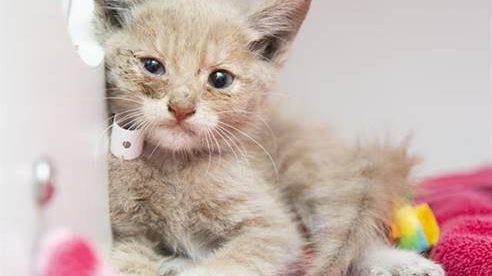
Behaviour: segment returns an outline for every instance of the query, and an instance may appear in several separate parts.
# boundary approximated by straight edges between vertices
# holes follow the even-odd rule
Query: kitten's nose
[[[187,102],[170,102],[168,105],[168,109],[170,113],[172,113],[178,122],[185,120],[190,117],[194,115],[196,112],[196,107],[193,103]]]

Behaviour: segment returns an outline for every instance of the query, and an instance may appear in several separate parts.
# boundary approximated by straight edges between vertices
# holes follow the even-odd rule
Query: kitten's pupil
[[[226,88],[231,85],[234,80],[234,78],[231,73],[225,70],[217,70],[210,75],[209,80],[210,85],[217,89],[222,89]]]
[[[142,64],[146,71],[154,75],[162,75],[166,73],[166,70],[164,66],[158,61],[154,59],[150,58],[146,58],[141,60]]]

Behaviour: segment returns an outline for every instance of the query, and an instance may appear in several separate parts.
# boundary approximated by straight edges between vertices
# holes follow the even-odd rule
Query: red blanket
[[[427,202],[432,208],[441,227],[441,238],[438,244],[431,253],[431,258],[442,265],[449,276],[492,276],[492,167],[467,174],[456,174],[432,179],[422,184],[417,195],[417,202]]]

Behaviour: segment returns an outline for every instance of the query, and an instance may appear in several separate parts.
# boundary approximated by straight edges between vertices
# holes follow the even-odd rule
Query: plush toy
[[[436,220],[432,211],[427,204],[421,204],[415,207],[407,204],[400,207],[395,210],[394,215],[393,222],[391,226],[391,237],[401,249],[416,250],[414,251],[423,252],[428,250],[435,245],[436,245],[440,234],[440,230]]]
[[[44,276],[116,276],[116,274],[103,264],[101,259],[88,241],[79,236],[74,234],[67,230],[61,229],[53,232],[42,239],[41,246],[36,259],[35,275]]]

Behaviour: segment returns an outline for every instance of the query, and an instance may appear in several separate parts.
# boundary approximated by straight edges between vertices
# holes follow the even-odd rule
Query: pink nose
[[[172,103],[172,102],[168,104],[168,109],[170,113],[172,113],[178,122],[185,120],[190,117],[194,115],[196,112],[196,106],[190,103]]]

